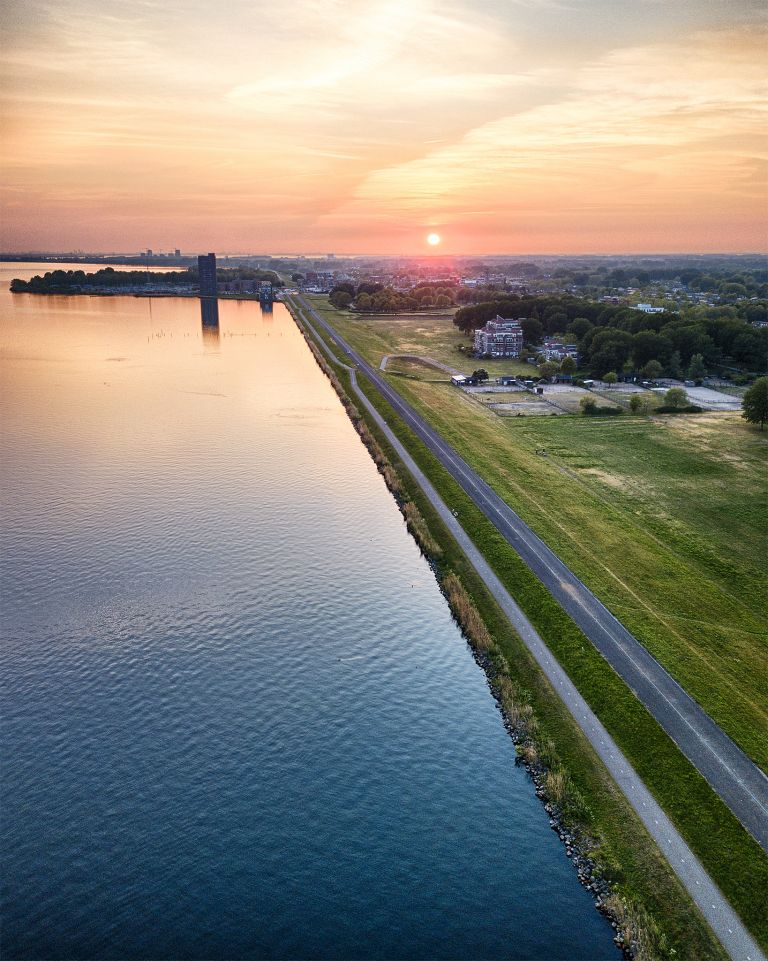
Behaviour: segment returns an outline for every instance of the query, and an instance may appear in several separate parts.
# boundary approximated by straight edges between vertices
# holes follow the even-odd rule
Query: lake
[[[618,959],[611,930],[581,887],[509,739],[488,688],[388,490],[285,308],[220,300],[218,325],[203,325],[197,299],[10,295],[8,281],[52,267],[3,263],[0,272],[2,403],[2,791],[3,959],[356,959],[360,961],[456,959]]]

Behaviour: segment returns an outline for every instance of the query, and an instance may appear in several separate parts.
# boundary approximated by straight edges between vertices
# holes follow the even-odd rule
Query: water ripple
[[[147,302],[120,298],[103,318],[90,302],[41,299],[34,320],[6,327],[18,348],[5,367],[2,578],[4,645],[0,658],[3,693],[3,957],[10,959],[497,959],[617,958],[608,929],[582,891],[525,778],[485,684],[390,496],[292,323],[280,308],[265,322],[256,305],[221,304],[222,338],[201,348],[196,304],[186,301]],[[148,323],[177,337],[150,337]]]

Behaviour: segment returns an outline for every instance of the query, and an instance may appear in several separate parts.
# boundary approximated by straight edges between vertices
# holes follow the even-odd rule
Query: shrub
[[[704,409],[699,406],[690,404],[683,406],[673,406],[664,404],[658,407],[655,412],[663,414],[674,414],[697,413],[702,413]]]

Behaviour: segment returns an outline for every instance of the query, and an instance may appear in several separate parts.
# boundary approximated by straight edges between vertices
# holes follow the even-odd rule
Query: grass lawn
[[[472,346],[471,340],[462,334],[452,323],[455,307],[446,311],[405,314],[360,314],[349,311],[337,311],[330,306],[326,296],[309,296],[309,300],[318,311],[327,316],[343,336],[348,337],[372,364],[377,367],[384,356],[401,353],[428,357],[467,373],[480,366],[484,367],[492,377],[513,373],[525,373],[529,377],[533,369],[530,365],[513,360],[479,360],[467,356]]]
[[[394,385],[499,492],[762,768],[768,770],[768,589],[764,560],[768,554],[768,436],[748,426],[737,414],[715,413],[684,417],[499,417],[482,401],[439,381],[438,373],[410,364],[407,376],[390,376]],[[358,319],[327,307],[330,322],[371,360],[377,362],[383,354],[402,350],[442,359],[451,356],[456,334],[437,345],[447,329],[445,320]],[[409,340],[408,327],[416,322],[420,330]]]

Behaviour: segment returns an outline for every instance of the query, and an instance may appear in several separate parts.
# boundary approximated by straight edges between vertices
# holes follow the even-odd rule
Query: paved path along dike
[[[356,370],[363,373],[480,507],[642,701],[717,792],[767,851],[768,841],[768,780],[758,769],[558,558],[456,453],[302,297],[293,300],[309,330],[319,325],[351,360],[351,379],[358,398],[383,430],[388,439],[424,491],[571,712],[731,957],[740,961],[766,961],[765,956],[729,904],[555,658],[422,471],[357,384]]]

